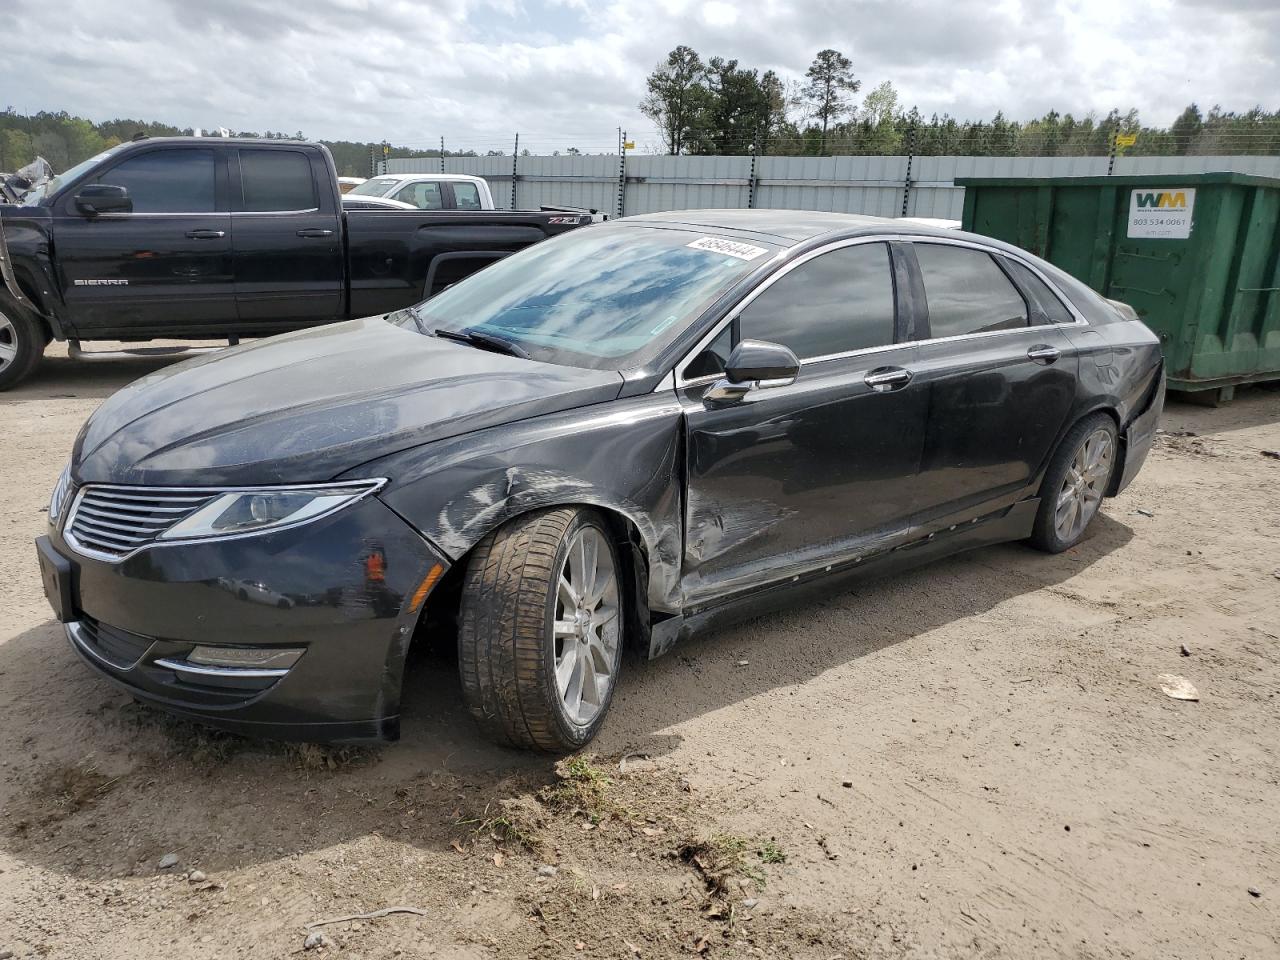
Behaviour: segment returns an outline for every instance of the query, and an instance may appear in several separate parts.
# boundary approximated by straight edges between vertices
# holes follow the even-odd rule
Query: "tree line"
[[[19,114],[11,108],[0,112],[0,171],[12,171],[43,155],[56,172],[60,172],[111,147],[140,135],[152,137],[193,135],[195,128],[133,119],[117,119],[98,123],[63,112],[44,111],[29,115]],[[369,176],[371,151],[380,160],[383,156],[383,143],[321,140],[333,154],[339,176]],[[405,147],[388,147],[389,158],[439,158],[440,150],[416,150]],[[302,133],[237,131],[231,135],[275,139],[306,139]],[[475,151],[446,151],[446,156],[476,156]],[[218,127],[208,127],[203,132],[216,132]]]
[[[640,111],[656,125],[665,153],[701,155],[902,155],[1061,156],[1107,155],[1120,136],[1119,152],[1132,155],[1280,154],[1280,112],[1257,107],[1241,114],[1214,106],[1206,113],[1193,103],[1167,128],[1142,124],[1136,109],[1110,111],[1105,117],[1051,111],[1030,121],[1011,120],[1000,111],[990,120],[969,121],[935,113],[927,118],[914,106],[905,110],[891,81],[882,82],[857,101],[862,85],[848,56],[832,48],[818,52],[801,81],[786,82],[774,70],[761,71],[715,55],[706,60],[689,46],[680,45],[648,75]]]

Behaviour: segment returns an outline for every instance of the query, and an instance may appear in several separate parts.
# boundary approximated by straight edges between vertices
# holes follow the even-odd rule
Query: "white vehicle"
[[[481,177],[457,174],[386,174],[371,178],[351,190],[345,197],[386,198],[398,201],[420,210],[494,210],[495,206],[487,182]]]
[[[342,207],[347,210],[358,209],[372,209],[383,210],[387,209],[410,210],[419,209],[411,204],[390,198],[364,195],[354,195],[350,192],[341,196]]]

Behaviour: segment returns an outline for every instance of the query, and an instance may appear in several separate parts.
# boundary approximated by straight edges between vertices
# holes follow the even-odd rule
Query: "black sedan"
[[[627,219],[574,232],[514,254],[409,310],[276,337],[168,368],[119,391],[86,422],[49,506],[50,531],[37,542],[47,594],[75,650],[99,673],[159,707],[242,732],[321,741],[397,737],[405,652],[416,639],[456,642],[464,697],[483,729],[505,742],[556,751],[580,747],[601,727],[617,684],[624,645],[654,658],[699,629],[963,549],[1017,539],[1054,553],[1080,542],[1102,501],[1130,483],[1148,453],[1165,396],[1159,340],[1129,311],[1026,252],[982,237],[871,218],[783,211],[689,211]]]

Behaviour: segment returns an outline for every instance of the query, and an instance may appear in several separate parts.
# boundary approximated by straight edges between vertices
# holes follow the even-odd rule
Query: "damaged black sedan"
[[[654,658],[695,631],[870,576],[984,544],[1023,539],[1052,553],[1079,543],[1103,500],[1128,485],[1148,454],[1165,394],[1159,340],[1129,311],[1024,251],[977,236],[872,218],[776,211],[689,211],[627,219],[574,232],[510,256],[409,310],[280,336],[168,368],[117,392],[85,424],[49,507],[50,532],[37,543],[47,593],[74,649],[99,673],[162,708],[245,733],[318,740],[395,738],[406,652],[414,639],[454,641],[469,710],[489,734],[512,744],[558,751],[582,746],[601,727],[617,685],[624,646]]]

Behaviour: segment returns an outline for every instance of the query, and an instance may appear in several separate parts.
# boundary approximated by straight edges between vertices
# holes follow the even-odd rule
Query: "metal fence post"
[[[624,216],[625,202],[626,176],[626,131],[619,128],[619,169],[616,208],[616,215],[619,219]]]
[[[1112,176],[1117,153],[1116,134],[1114,131],[1110,137],[1110,141],[1108,159],[1107,176]]]
[[[519,134],[516,132],[513,151],[511,198],[510,209],[514,210],[517,209],[517,187],[518,167],[519,145]]]
[[[445,174],[445,139],[442,135],[440,142],[440,172]]]
[[[912,182],[912,173],[915,145],[915,125],[908,127],[906,139],[907,143],[907,167],[904,182],[901,212],[902,217],[908,216],[908,207]]]
[[[376,175],[376,148],[372,143],[370,144],[369,161],[369,174],[371,178]]]
[[[756,194],[757,190],[757,178],[759,147],[760,134],[753,140],[752,147],[750,169],[748,188],[747,209],[753,209],[755,205]]]

